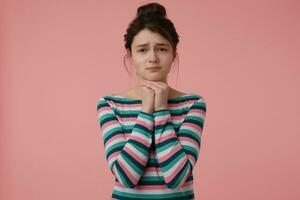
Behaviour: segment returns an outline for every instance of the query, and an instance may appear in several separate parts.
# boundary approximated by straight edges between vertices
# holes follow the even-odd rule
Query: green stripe
[[[132,156],[125,151],[120,152],[122,153],[123,158],[132,168],[137,174],[141,174],[144,170],[144,166],[135,160],[134,160]]]
[[[200,136],[191,130],[189,129],[182,129],[178,132],[177,136],[180,137],[182,136],[190,138],[198,143],[199,147],[200,145],[201,140]]]
[[[185,154],[183,150],[184,149],[181,149],[178,151],[165,161],[161,163],[159,163],[159,165],[163,171],[166,171],[174,166],[179,160],[183,158]]]
[[[106,158],[108,159],[111,155],[112,154],[115,152],[120,151],[122,150],[125,144],[125,142],[123,143],[119,143],[113,146],[114,147],[109,147],[106,152]]]
[[[180,183],[180,182],[184,177],[184,176],[186,173],[189,167],[188,168],[189,162],[186,162],[181,170],[176,175],[171,182],[167,184],[169,188],[173,188],[174,189],[178,187]]]
[[[115,162],[115,167],[117,170],[119,175],[122,180],[123,183],[128,187],[132,187],[132,188],[136,186],[130,181],[130,180],[119,164],[117,160]]]
[[[157,145],[156,143],[156,148],[159,149],[165,145],[172,143],[173,144],[178,142],[178,139],[176,138],[171,138],[167,140],[159,143]]]
[[[189,190],[184,192],[175,192],[167,194],[138,194],[134,193],[134,194],[122,192],[117,190],[113,190],[113,194],[119,195],[121,197],[124,197],[138,199],[148,199],[146,200],[153,199],[165,199],[175,197],[181,197],[182,200],[184,200],[184,196],[186,198],[188,196],[193,194],[193,190]],[[124,198],[120,198],[122,199]]]

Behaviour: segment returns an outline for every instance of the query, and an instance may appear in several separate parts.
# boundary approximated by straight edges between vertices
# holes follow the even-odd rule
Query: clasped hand
[[[168,107],[168,98],[169,88],[168,84],[165,83],[161,81],[155,81],[145,80],[141,80],[140,83],[141,86],[145,86],[151,89],[155,92],[154,103],[154,109],[155,111],[165,109],[169,108]]]

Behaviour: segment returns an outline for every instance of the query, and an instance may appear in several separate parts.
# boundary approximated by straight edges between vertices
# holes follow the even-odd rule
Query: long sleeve
[[[124,131],[115,113],[112,108],[102,96],[98,102],[97,106],[98,120],[101,129],[103,142],[104,142],[105,153],[109,168],[120,184],[125,187],[134,188],[138,182],[143,173],[149,157],[154,127],[154,119],[152,114],[147,113],[140,111],[137,116],[135,123],[130,134],[126,134],[129,139],[127,140],[125,136]]]
[[[181,125],[178,130],[178,133],[175,132],[175,129],[171,120],[171,115],[169,109],[164,109],[158,110],[152,113],[154,118],[155,145],[158,163],[163,176],[168,188],[175,189],[181,187],[187,179],[196,163],[201,145],[201,139],[205,116],[206,114],[206,103],[202,97],[193,103]]]

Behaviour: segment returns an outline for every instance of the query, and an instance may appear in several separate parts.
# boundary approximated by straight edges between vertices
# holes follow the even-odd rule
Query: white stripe
[[[120,124],[116,123],[114,123],[110,125],[105,127],[106,128],[102,128],[102,131],[103,137],[107,137],[105,136],[109,133],[108,132],[115,128],[117,128],[121,127]]]
[[[132,145],[131,143],[127,143],[126,147],[127,145],[127,149],[128,147],[133,153],[134,151],[135,156],[136,155],[143,160],[146,161],[148,160],[148,157],[147,157],[143,154],[137,149],[133,146]]]
[[[152,138],[147,137],[147,136],[142,133],[135,131],[131,133],[133,134],[131,135],[136,136],[140,138],[147,143],[151,143]],[[129,136],[128,138],[130,138]]]
[[[120,177],[119,172],[118,174],[118,170],[116,170],[116,166],[114,164],[114,170],[116,177],[121,184],[124,185],[123,181]]]
[[[192,147],[193,148],[197,150],[195,151],[199,151],[200,150],[197,142],[197,145],[196,145],[193,143],[189,141],[184,141],[180,140],[181,145],[186,146]]]
[[[185,130],[183,129],[188,130],[192,132],[198,136],[199,138],[200,136],[200,131],[194,128],[189,125],[182,125],[180,128],[180,130]],[[199,127],[200,129],[202,128],[200,127]],[[190,135],[190,132],[189,133]]]
[[[172,149],[176,148],[177,144],[176,146],[177,143],[174,143],[173,145],[168,148],[164,150],[159,152],[158,154],[157,152],[157,157],[161,157],[165,155],[170,153],[172,150]],[[173,151],[172,153],[174,153]]]
[[[98,110],[98,119],[102,118],[103,116],[108,114],[111,115],[109,114],[113,114],[115,113],[111,110],[107,110],[106,107],[103,107],[102,106],[101,110]],[[103,109],[105,108],[105,110]]]
[[[122,156],[120,153],[119,160],[124,166],[125,166],[128,171],[130,171],[131,174],[137,179],[140,175],[133,170],[133,169]]]
[[[158,175],[158,173],[156,172],[149,171],[145,171],[143,175],[144,178],[144,176],[153,177],[157,177]]]
[[[111,141],[106,143],[105,146],[105,152],[113,145],[121,142],[125,142],[127,141],[123,138],[116,138],[118,139],[114,139]]]
[[[199,117],[203,119],[205,118],[205,116],[202,112],[198,113],[200,112],[192,112],[187,115],[189,116]]]
[[[111,168],[111,167],[115,161],[117,157],[116,155],[115,157],[111,157],[110,161],[109,159],[108,162],[109,168]]]
[[[155,137],[156,138],[158,138],[159,136],[159,138],[163,136],[166,137],[164,136],[169,136],[170,134],[174,134],[175,130],[174,132],[174,129],[167,129],[169,130],[164,130],[163,133],[157,134],[156,132]]]
[[[171,167],[168,171],[164,172],[164,176],[167,177],[168,177],[173,174],[175,170],[179,167],[180,164],[186,160],[184,156],[177,162],[177,163],[173,165],[174,167]],[[178,167],[175,167],[176,165]]]
[[[153,120],[158,121],[165,120],[169,118],[170,116],[169,112],[167,115],[167,113],[163,113],[165,114],[159,116],[155,116],[155,119]]]
[[[175,189],[171,189],[169,188],[165,190],[157,189],[152,189],[146,190],[130,188],[120,187],[116,185],[115,184],[114,189],[118,191],[123,192],[134,194],[168,194],[176,192],[183,192],[191,190],[193,190],[193,184],[192,184],[189,186],[183,187]]]

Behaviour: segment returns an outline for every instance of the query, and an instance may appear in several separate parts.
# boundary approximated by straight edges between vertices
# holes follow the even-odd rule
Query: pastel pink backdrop
[[[110,199],[114,177],[108,170],[96,112],[96,103],[102,95],[121,92],[129,88],[134,81],[130,79],[123,64],[123,57],[125,53],[123,36],[130,21],[134,17],[137,7],[151,1],[77,1],[1,0],[0,5],[1,106],[0,171],[0,200],[63,200],[67,199],[78,200],[87,199],[91,200]],[[207,100],[207,113],[199,159],[194,170],[196,200],[254,200],[280,200],[284,199],[295,200],[300,198],[299,186],[300,182],[299,141],[300,128],[299,105],[300,68],[299,64],[300,6],[299,1],[287,0],[272,0],[186,1],[160,1],[167,9],[168,16],[174,22],[180,36],[178,81],[176,86],[176,69],[170,84],[181,91],[198,93]]]

